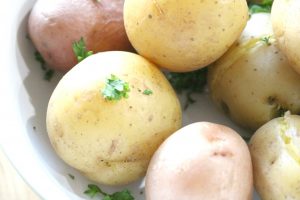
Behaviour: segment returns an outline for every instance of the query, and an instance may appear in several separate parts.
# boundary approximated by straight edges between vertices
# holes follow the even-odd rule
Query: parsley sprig
[[[47,68],[46,63],[44,59],[41,54],[37,51],[35,51],[34,56],[35,56],[35,60],[40,63],[41,68],[44,72],[44,80],[50,81],[52,78],[54,74],[54,70],[50,69]]]
[[[82,38],[78,41],[73,43],[72,46],[74,54],[75,54],[78,61],[79,62],[80,62],[89,56],[93,54],[93,52],[92,51],[88,51],[86,48],[86,46],[83,38],[81,37]]]
[[[184,91],[187,92],[187,100],[184,106],[184,109],[188,109],[186,108],[191,104],[195,103],[195,101],[192,97],[192,94],[197,93],[202,93],[207,82],[207,68],[204,68],[191,72],[181,73],[170,72],[166,73],[167,80],[168,79],[173,87],[176,91],[176,92],[180,93]]]
[[[262,12],[266,13],[270,13],[271,11],[272,6],[273,2],[273,0],[264,0],[259,4],[251,4],[249,5],[249,9],[250,15],[254,14],[255,13],[262,13]]]
[[[145,89],[143,92],[144,95],[149,95],[153,94],[153,91],[149,89]]]
[[[104,200],[134,200],[134,198],[131,194],[129,190],[125,189],[124,190],[120,192],[116,192],[112,194],[109,194],[101,190],[98,186],[93,184],[89,184],[88,187],[88,189],[83,193],[85,194],[92,198],[99,194],[104,196],[103,199]]]
[[[106,100],[111,100],[109,101],[115,100],[119,100],[122,98],[128,98],[129,95],[128,94],[130,91],[129,84],[126,82],[120,79],[116,76],[112,74],[111,73],[111,77],[106,79],[106,83],[105,87],[102,91],[102,94]]]
[[[268,36],[264,36],[260,38],[260,41],[264,43],[269,46],[273,43],[275,39],[274,39],[272,35]]]

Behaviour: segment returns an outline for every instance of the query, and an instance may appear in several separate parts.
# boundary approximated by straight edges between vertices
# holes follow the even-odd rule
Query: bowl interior
[[[27,34],[27,22],[29,13],[35,1],[29,0],[20,5],[19,13],[16,13],[17,17],[16,23],[14,24],[16,32],[15,39],[15,48],[13,52],[14,66],[16,68],[11,71],[11,79],[15,81],[13,85],[16,97],[16,107],[18,116],[22,123],[24,130],[21,134],[20,139],[26,141],[24,148],[28,148],[32,150],[34,158],[38,160],[38,164],[44,173],[51,177],[51,183],[64,192],[71,199],[91,199],[83,193],[87,188],[87,184],[93,183],[84,177],[76,170],[66,164],[57,156],[52,148],[47,135],[45,120],[48,101],[52,93],[63,74],[56,72],[50,81],[43,80],[44,72],[40,65],[35,59],[35,50]],[[206,121],[218,123],[229,126],[238,132],[243,135],[248,135],[246,131],[232,123],[227,117],[215,107],[210,99],[208,91],[202,94],[191,96],[197,101],[188,107],[183,113],[183,124],[185,125],[199,121]],[[129,185],[117,187],[110,187],[97,184],[105,191],[111,193],[125,188],[129,189],[137,200],[144,200],[144,180],[142,179]],[[16,161],[21,158],[16,157],[15,165],[22,175],[22,165]],[[187,98],[185,94],[177,95],[181,101],[183,106]],[[35,188],[40,195],[46,199],[49,199],[39,189]],[[40,177],[32,177],[42,184],[44,180],[38,180]],[[13,137],[8,139],[12,141]],[[19,149],[21,155],[22,149]]]

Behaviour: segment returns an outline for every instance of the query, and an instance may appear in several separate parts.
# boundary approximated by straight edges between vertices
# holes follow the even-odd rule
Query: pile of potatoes
[[[300,116],[300,65],[300,54],[297,48],[300,43],[299,27],[296,23],[300,18],[300,3],[296,0],[275,0],[271,12],[252,14],[249,18],[247,0],[201,0],[154,0],[150,1],[134,0],[97,1],[93,0],[38,0],[29,15],[28,29],[31,40],[51,68],[65,73],[52,94],[48,105],[46,122],[49,138],[55,151],[66,163],[75,168],[88,178],[99,183],[113,186],[127,184],[146,176],[146,200],[172,200],[176,199],[193,200],[203,199],[212,200],[252,200],[253,182],[262,200],[300,199],[300,143]],[[187,72],[199,69],[208,67],[208,85],[212,101],[236,123],[254,133],[248,145],[237,132],[228,127],[208,122],[200,122],[191,124],[182,128],[182,111],[176,93],[161,71]],[[93,55],[78,63],[72,49],[72,44],[81,38],[86,42],[86,49],[93,51]],[[106,95],[122,95],[115,98],[108,99]],[[265,1],[252,1],[259,4]]]

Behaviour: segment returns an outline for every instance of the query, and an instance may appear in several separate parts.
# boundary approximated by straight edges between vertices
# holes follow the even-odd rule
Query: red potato
[[[38,51],[39,51],[48,65],[52,68],[59,71],[65,72],[71,69],[77,62],[77,61],[72,49],[72,45],[75,41],[79,41],[82,36],[88,50],[95,52],[114,50],[132,51],[132,47],[126,35],[123,20],[123,8],[124,0],[103,0],[99,1],[95,0],[39,0],[34,6],[29,17],[28,27],[30,37]]]
[[[158,149],[152,158],[147,171],[146,180],[146,200],[174,200],[176,199],[185,200],[252,200],[253,181],[251,157],[247,145],[239,135],[233,130],[224,126],[207,122],[199,122],[188,125],[177,131],[166,139]]]

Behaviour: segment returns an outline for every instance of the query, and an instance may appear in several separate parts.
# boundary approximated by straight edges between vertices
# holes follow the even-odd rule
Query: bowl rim
[[[17,64],[18,50],[16,50],[17,44],[17,31],[21,22],[36,0],[12,0],[10,1],[4,1],[2,6],[0,8],[0,22],[5,29],[2,33],[2,37],[0,37],[0,41],[2,45],[0,49],[1,55],[5,55],[0,60],[0,90],[2,94],[0,108],[2,115],[0,115],[0,126],[2,130],[0,134],[0,147],[12,165],[28,185],[43,199],[50,200],[57,199],[62,200],[79,199],[79,198],[64,188],[50,173],[39,159],[35,151],[30,142],[30,140],[26,134],[23,134],[27,131],[24,120],[22,120],[17,99],[22,85],[22,79],[18,74]]]

